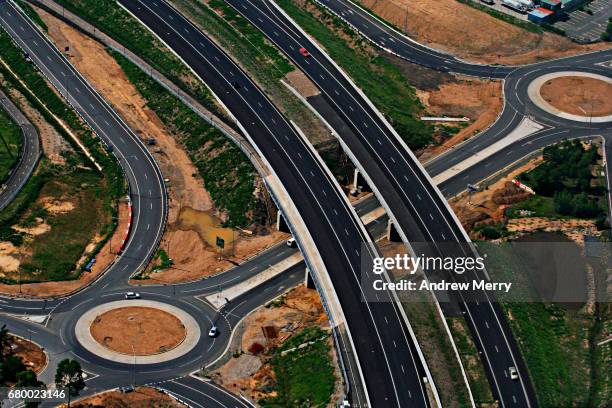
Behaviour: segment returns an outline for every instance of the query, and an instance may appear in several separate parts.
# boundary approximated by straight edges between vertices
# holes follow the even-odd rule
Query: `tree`
[[[23,371],[27,371],[27,368],[19,357],[11,355],[8,355],[0,364],[0,383],[5,385],[8,383],[15,383],[17,380],[17,374]]]
[[[82,369],[78,361],[70,359],[61,360],[58,365],[55,377],[55,383],[57,387],[64,388],[68,388],[71,395],[76,396],[85,386],[84,378]]]
[[[481,232],[484,237],[488,239],[497,239],[501,237],[501,233],[495,227],[491,226],[484,226],[486,227],[482,228]]]
[[[575,210],[573,201],[573,197],[571,193],[566,191],[561,191],[554,194],[554,208],[557,213],[564,215],[572,215]]]
[[[4,361],[4,360],[7,356],[11,354],[10,343],[11,343],[8,330],[5,323],[0,329],[0,362]]]
[[[45,387],[45,384],[37,379],[36,375],[32,370],[28,370],[17,373],[17,381],[15,385],[16,388],[24,387],[41,388]],[[25,406],[27,408],[34,408],[39,406],[40,402],[24,400]]]

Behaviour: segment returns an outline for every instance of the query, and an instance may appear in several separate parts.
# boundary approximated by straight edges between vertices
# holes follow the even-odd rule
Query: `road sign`
[[[225,242],[223,238],[217,236],[216,239],[216,246],[217,246],[222,249],[224,248]]]

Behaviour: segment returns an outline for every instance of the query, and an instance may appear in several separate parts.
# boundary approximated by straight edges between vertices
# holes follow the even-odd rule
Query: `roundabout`
[[[528,96],[535,105],[546,112],[563,119],[579,122],[592,123],[603,123],[612,121],[612,107],[609,96],[612,89],[612,78],[595,73],[578,71],[559,71],[542,75],[532,80],[527,89]]]
[[[199,343],[201,332],[199,324],[190,314],[175,306],[157,301],[149,300],[119,300],[95,306],[84,313],[78,320],[74,328],[76,338],[80,345],[98,357],[124,364],[152,364],[170,361],[187,354]]]

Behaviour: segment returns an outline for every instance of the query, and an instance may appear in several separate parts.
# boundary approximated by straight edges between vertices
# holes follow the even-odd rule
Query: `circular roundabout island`
[[[612,83],[597,78],[581,76],[564,76],[551,79],[545,82],[540,89],[540,93],[544,100],[559,110],[572,114],[583,116],[592,116],[596,117],[612,115]]]
[[[96,306],[86,311],[78,320],[74,328],[76,339],[85,349],[99,357],[124,364],[152,364],[170,361],[178,358],[193,350],[200,340],[201,332],[199,324],[189,313],[173,305],[157,301],[140,299],[114,301]]]
[[[575,71],[560,71],[539,76],[530,83],[527,90],[529,97],[535,105],[548,113],[567,120],[589,123],[602,123],[612,121],[612,81],[610,77],[594,73]]]
[[[106,311],[96,317],[90,327],[91,334],[96,341],[112,351],[120,353],[141,356],[152,355],[166,352],[175,348],[185,339],[186,330],[179,318],[172,314],[157,308],[137,306],[127,306]]]

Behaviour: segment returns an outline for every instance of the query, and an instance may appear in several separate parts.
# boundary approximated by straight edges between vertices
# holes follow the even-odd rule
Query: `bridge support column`
[[[308,268],[306,268],[305,273],[305,286],[310,289],[316,289],[316,287],[313,279]]]
[[[390,219],[388,221],[386,237],[390,242],[402,242],[402,241],[401,237],[393,223]]]
[[[277,213],[277,219],[276,226],[278,231],[285,232],[290,232],[288,225],[280,209]]]
[[[367,191],[371,191],[365,179],[358,169],[354,169],[354,175],[353,182],[350,193],[354,196],[362,192]]]

